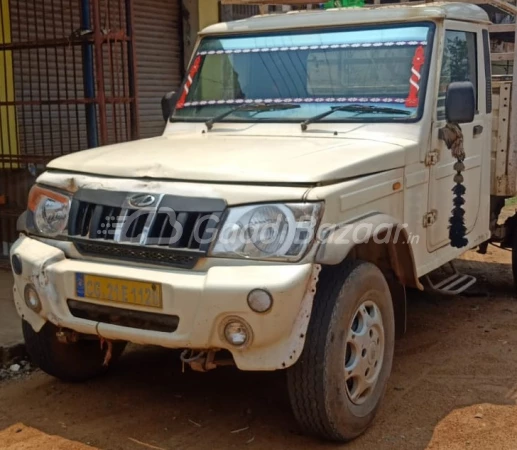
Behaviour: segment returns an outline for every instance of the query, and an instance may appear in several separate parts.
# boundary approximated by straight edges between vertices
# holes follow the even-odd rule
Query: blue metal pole
[[[95,99],[95,81],[92,43],[86,40],[82,46],[83,76],[84,96],[88,99]],[[94,103],[85,104],[87,127],[87,140],[89,148],[98,147],[98,141],[96,108]],[[91,26],[90,9],[90,0],[81,0],[81,29],[84,32],[92,30]]]

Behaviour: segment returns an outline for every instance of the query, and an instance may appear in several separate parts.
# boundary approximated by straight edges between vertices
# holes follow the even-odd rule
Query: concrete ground
[[[12,297],[12,291],[13,281],[11,272],[5,271],[0,271],[0,365],[3,361],[5,363],[12,353],[19,353],[23,340],[21,330],[20,320],[15,308]]]

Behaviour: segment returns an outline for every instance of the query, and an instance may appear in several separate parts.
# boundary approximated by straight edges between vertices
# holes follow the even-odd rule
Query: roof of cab
[[[296,11],[280,14],[275,14],[256,16],[241,20],[211,25],[200,32],[200,35],[255,32],[297,28],[325,27],[330,26],[376,23],[451,19],[456,20],[486,24],[490,23],[488,16],[484,10],[476,5],[464,3],[432,3],[413,5],[407,3],[371,8],[341,8],[321,10]]]

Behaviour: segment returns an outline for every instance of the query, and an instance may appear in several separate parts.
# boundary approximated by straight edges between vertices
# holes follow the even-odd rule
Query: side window
[[[478,91],[476,33],[472,32],[458,31],[447,30],[445,36],[445,44],[440,79],[438,102],[438,119],[442,121],[445,117],[444,103],[447,87],[451,82],[464,81],[470,81],[474,86],[476,97],[476,109],[477,107],[477,93]]]

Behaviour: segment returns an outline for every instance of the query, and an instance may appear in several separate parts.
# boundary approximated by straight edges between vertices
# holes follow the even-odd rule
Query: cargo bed
[[[492,79],[492,117],[491,162],[491,195],[503,197],[511,197],[516,195],[517,177],[517,150],[510,145],[512,98],[512,76],[494,76]]]

